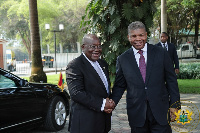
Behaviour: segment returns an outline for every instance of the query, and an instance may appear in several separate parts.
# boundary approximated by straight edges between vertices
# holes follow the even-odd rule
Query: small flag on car
[[[58,87],[61,88],[61,89],[63,93],[64,86],[65,82],[64,84],[64,80],[62,76],[62,73],[60,72],[58,83]]]

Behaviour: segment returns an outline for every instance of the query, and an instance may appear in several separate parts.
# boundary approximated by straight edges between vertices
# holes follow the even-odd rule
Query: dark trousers
[[[154,117],[151,110],[148,101],[147,103],[147,108],[146,119],[145,123],[143,127],[131,127],[131,133],[172,133],[172,132],[171,128],[169,124],[165,125],[161,125],[158,123],[157,122]]]

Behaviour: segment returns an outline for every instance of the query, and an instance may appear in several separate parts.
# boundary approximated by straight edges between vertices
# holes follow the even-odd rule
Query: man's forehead
[[[161,36],[166,36],[167,38],[167,35],[163,33],[161,33]]]
[[[135,31],[128,33],[131,35],[143,35],[147,33],[144,31],[139,31],[141,32]]]

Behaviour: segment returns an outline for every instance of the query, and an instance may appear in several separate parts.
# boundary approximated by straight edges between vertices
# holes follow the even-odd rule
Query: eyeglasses
[[[87,47],[93,50],[98,49],[102,49],[102,45],[90,45]]]

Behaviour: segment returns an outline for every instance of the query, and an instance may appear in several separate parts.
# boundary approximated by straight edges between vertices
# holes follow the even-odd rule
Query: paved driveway
[[[200,122],[199,124],[200,118],[199,119],[200,111],[199,113],[200,107],[200,95],[198,94],[181,94],[182,109],[188,109],[188,110],[193,112],[191,123],[187,123],[184,125],[179,123],[178,125],[177,122],[173,122],[172,125],[173,133],[200,133]],[[126,106],[125,93],[122,98],[116,108],[113,112],[112,119],[112,128],[110,132],[109,133],[131,133],[127,118]],[[67,129],[68,127],[68,118],[64,129],[56,133],[69,133]],[[32,131],[32,133],[48,133],[50,132],[45,132],[40,129],[35,129],[37,130]]]

